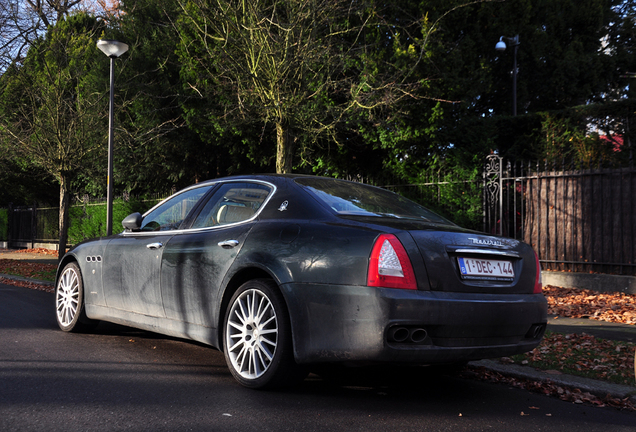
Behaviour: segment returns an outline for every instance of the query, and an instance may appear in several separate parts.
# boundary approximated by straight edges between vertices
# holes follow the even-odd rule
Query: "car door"
[[[166,317],[178,321],[206,327],[216,327],[216,307],[214,307],[222,281],[239,252],[250,230],[256,222],[256,217],[273,191],[273,186],[258,182],[235,181],[223,184],[214,193],[187,230],[171,238],[164,250],[162,261],[162,296]]]
[[[161,203],[146,214],[143,218],[140,231],[123,233],[110,241],[106,249],[104,261],[104,286],[105,300],[107,307],[155,317],[165,317],[160,287],[161,273],[161,265],[164,248],[175,234],[179,232],[184,221],[200,199],[214,186],[207,185],[187,189]]]

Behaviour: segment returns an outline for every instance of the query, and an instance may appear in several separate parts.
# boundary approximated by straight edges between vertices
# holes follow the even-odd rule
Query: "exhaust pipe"
[[[408,339],[409,335],[409,330],[405,327],[394,327],[390,329],[389,336],[390,340],[400,343],[400,342],[404,342]]]
[[[530,327],[530,328],[528,332],[526,333],[525,337],[531,339],[536,339],[542,337],[543,334],[545,330],[545,325],[543,324],[535,324]]]
[[[427,337],[427,332],[425,329],[419,328],[415,328],[410,331],[410,333],[409,338],[412,343],[418,344],[423,342]]]

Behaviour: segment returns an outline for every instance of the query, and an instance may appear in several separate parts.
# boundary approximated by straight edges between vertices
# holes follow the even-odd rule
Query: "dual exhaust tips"
[[[428,336],[428,332],[423,328],[419,327],[399,326],[395,326],[390,328],[388,334],[388,338],[389,342],[401,343],[420,344],[424,343]]]

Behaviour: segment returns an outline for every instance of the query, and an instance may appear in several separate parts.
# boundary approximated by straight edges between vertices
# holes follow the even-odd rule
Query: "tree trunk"
[[[70,198],[69,182],[65,175],[60,175],[60,196],[59,219],[59,238],[58,261],[62,258],[66,251],[68,235],[69,214]]]
[[[276,123],[277,141],[276,170],[276,172],[280,174],[291,173],[293,165],[293,160],[292,162],[294,140],[289,127],[285,127],[281,122]]]

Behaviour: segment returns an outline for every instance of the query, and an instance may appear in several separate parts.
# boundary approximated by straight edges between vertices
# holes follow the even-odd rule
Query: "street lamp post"
[[[517,116],[517,51],[520,44],[519,39],[519,35],[515,35],[517,36],[511,37],[500,36],[500,40],[496,45],[495,50],[502,52],[507,48],[506,42],[505,44],[504,39],[508,40],[511,44],[514,49],[513,54],[513,104],[512,108],[513,116]]]
[[[106,55],[110,58],[110,93],[109,116],[108,154],[107,198],[107,236],[112,235],[113,198],[113,134],[114,112],[114,61],[128,50],[128,45],[119,41],[102,39],[97,41],[97,47]]]

